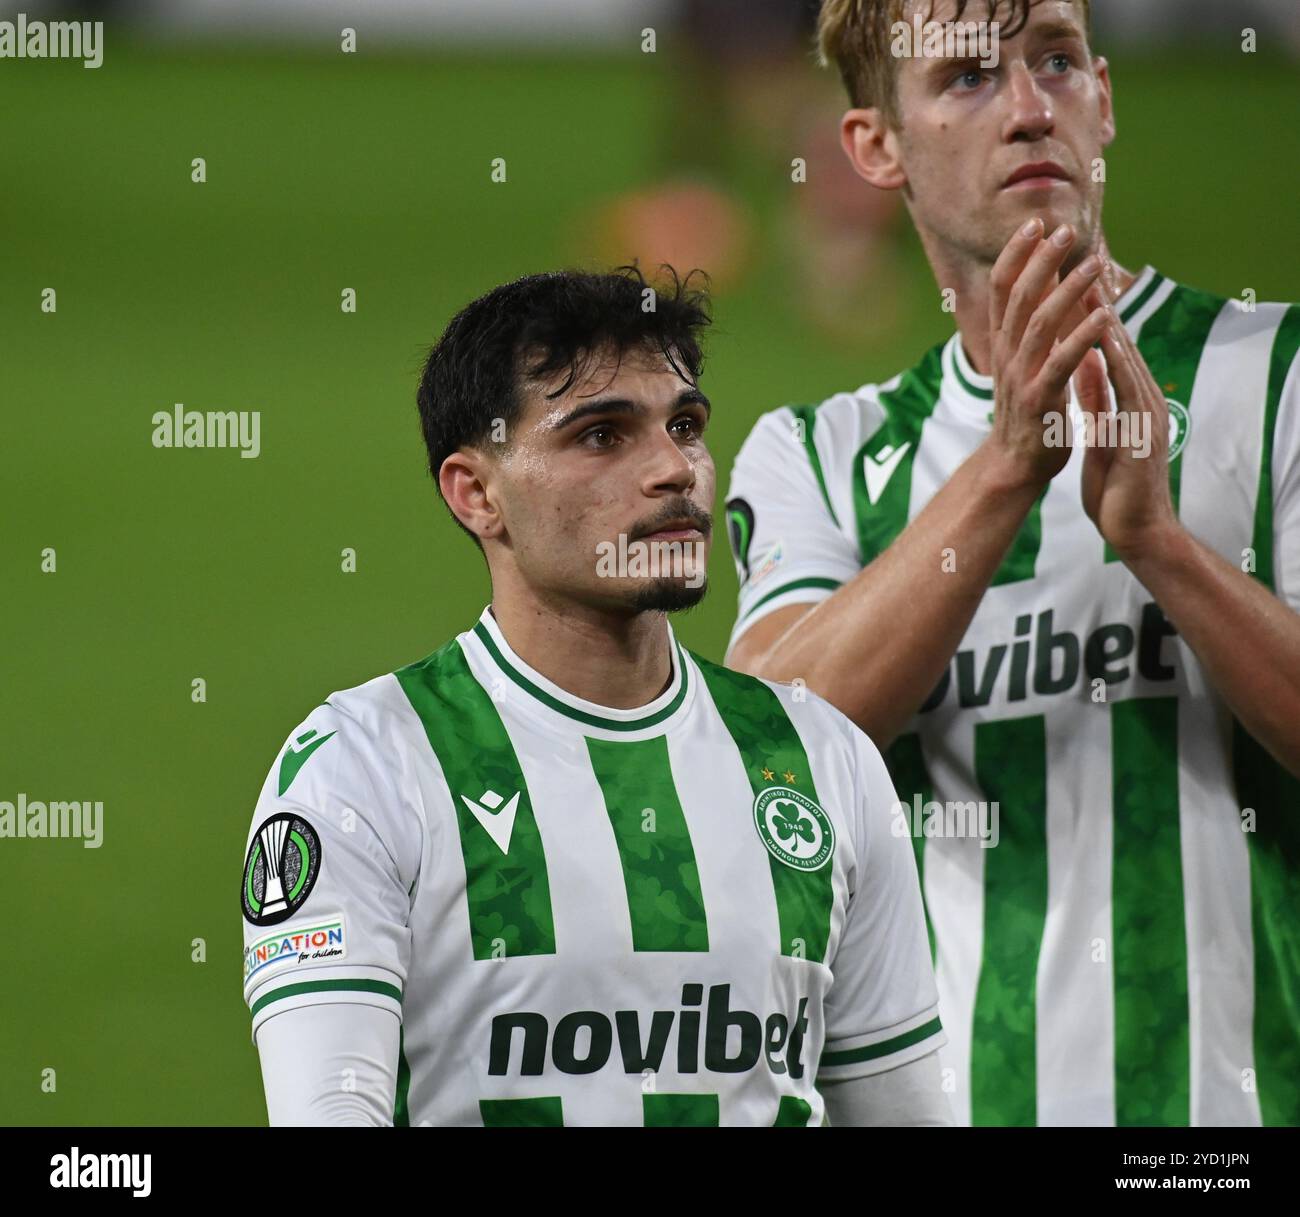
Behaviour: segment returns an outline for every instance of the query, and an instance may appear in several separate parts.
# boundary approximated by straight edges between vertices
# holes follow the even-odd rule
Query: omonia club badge
[[[788,787],[777,786],[764,789],[755,799],[754,816],[759,834],[769,852],[781,862],[797,870],[812,871],[820,869],[831,856],[834,844],[834,832],[829,817],[816,803],[801,793]]]
[[[279,813],[268,818],[259,829],[249,850],[243,873],[242,903],[245,918],[254,925],[272,925],[288,919],[305,901],[313,886],[319,871],[321,850],[317,833],[305,820],[293,813]]]

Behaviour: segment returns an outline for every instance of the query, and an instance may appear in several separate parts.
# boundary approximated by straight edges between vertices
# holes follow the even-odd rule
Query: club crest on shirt
[[[1167,396],[1166,401],[1170,414],[1170,427],[1168,460],[1171,462],[1181,454],[1190,432],[1190,413],[1184,405]]]
[[[308,897],[319,872],[321,849],[318,834],[304,819],[293,813],[278,813],[265,820],[255,835],[245,862],[241,897],[245,919],[253,925],[270,926],[286,920],[298,910]]]
[[[771,855],[791,868],[802,871],[818,871],[832,856],[834,845],[834,832],[830,819],[817,803],[792,788],[774,785],[763,790],[755,798],[754,817],[759,835]]]

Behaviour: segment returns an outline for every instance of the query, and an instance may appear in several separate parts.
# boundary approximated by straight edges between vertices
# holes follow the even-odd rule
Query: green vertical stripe
[[[802,423],[802,441],[826,506],[833,521],[838,528],[839,523],[828,492],[823,470],[814,440],[817,407],[808,405],[795,405],[789,407],[798,422]]]
[[[627,895],[635,951],[707,951],[709,947],[707,924],[694,852],[672,773],[665,735],[639,741],[607,741],[591,738],[586,741],[593,770],[599,784],[619,852]]]
[[[1189,411],[1190,426],[1196,424],[1190,414],[1192,395],[1202,355],[1212,326],[1224,307],[1224,298],[1178,285],[1161,306],[1144,323],[1137,345],[1157,384],[1165,395],[1183,404]],[[1176,511],[1180,503],[1182,462],[1185,450],[1169,464],[1171,497]],[[1104,560],[1108,563],[1119,560],[1116,553],[1107,542],[1104,547]]]
[[[726,669],[695,656],[714,702],[742,758],[755,796],[769,787],[789,786],[821,806],[806,753],[798,734],[775,692],[757,679]],[[792,868],[768,853],[779,919],[782,954],[823,962],[828,947],[833,896],[834,855],[816,871],[803,871]],[[771,779],[763,777],[764,769],[774,775]]]
[[[485,1127],[563,1127],[562,1100],[558,1095],[522,1099],[479,1100],[480,1113]]]
[[[985,799],[998,805],[999,845],[983,851],[984,874],[983,954],[973,1016],[971,1078],[973,1124],[1029,1126],[1037,1123],[1036,1064],[1036,975],[1047,903],[1046,806],[1046,741],[1043,715],[975,724],[975,766],[977,783]]]
[[[399,1053],[398,1068],[395,1091],[394,1127],[409,1127],[409,1101],[410,1067],[404,1051],[404,1025],[399,1025]]]
[[[898,737],[885,755],[886,762],[900,800],[907,804],[908,828],[912,830],[912,815],[913,799],[919,796],[922,807],[934,798],[932,781],[924,759],[920,734],[912,732]],[[911,833],[921,892],[924,896],[924,868],[925,838]],[[937,959],[936,941],[927,902],[925,912],[932,962]]]
[[[720,1125],[718,1094],[667,1094],[649,1093],[643,1095],[643,1122],[645,1127],[716,1127]]]
[[[1255,1080],[1263,1122],[1268,1125],[1300,1126],[1300,915],[1300,781],[1284,770],[1240,724],[1234,721],[1233,760],[1239,805],[1254,812],[1254,830],[1248,834],[1254,973],[1253,1035]]]
[[[862,562],[865,567],[889,546],[907,524],[911,493],[912,469],[923,425],[937,405],[942,377],[943,343],[928,353],[917,367],[905,373],[897,387],[879,396],[886,420],[855,456],[853,466],[853,496]],[[869,499],[864,468],[866,459],[877,460],[885,448],[897,450],[905,444],[910,445],[874,504]]]
[[[1113,847],[1112,888],[1116,1119],[1118,1125],[1187,1125],[1190,1119],[1189,1084],[1190,1068],[1186,938],[1179,820],[1178,697],[1156,697],[1120,701],[1111,706],[1113,782]]]
[[[1036,562],[1042,543],[1042,506],[1049,487],[1045,487],[1035,501],[1022,524],[1011,546],[989,584],[994,587],[1035,578]]]
[[[780,1099],[774,1127],[807,1127],[812,1114],[812,1106],[805,1100],[794,1096],[784,1095]]]
[[[474,960],[485,960],[507,956],[554,954],[556,947],[545,855],[526,784],[507,730],[488,693],[473,676],[459,644],[454,641],[427,658],[393,673],[424,726],[429,742],[440,763],[452,797],[466,870],[466,892]],[[503,809],[518,795],[508,853],[503,852],[466,804],[468,798],[491,813]],[[483,798],[491,793],[502,801],[494,807]]]
[[[1254,951],[1254,1063],[1262,1120],[1269,1125],[1300,1126],[1300,917],[1300,784],[1239,723],[1234,721],[1234,768],[1239,806],[1255,813],[1254,831],[1248,834],[1251,872],[1252,935]],[[1276,427],[1283,389],[1300,347],[1300,306],[1294,306],[1285,313],[1272,349],[1265,413],[1260,475],[1254,523],[1255,577],[1271,589],[1275,587],[1274,555],[1273,466]]]

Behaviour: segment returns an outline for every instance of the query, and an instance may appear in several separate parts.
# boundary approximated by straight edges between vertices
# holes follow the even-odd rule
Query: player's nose
[[[694,487],[697,477],[695,464],[668,432],[656,436],[648,455],[643,477],[643,487],[647,493],[660,494],[665,492],[682,493]]]
[[[1011,65],[1007,74],[1008,85],[1006,93],[1008,109],[1004,124],[1004,138],[1008,143],[1020,140],[1038,140],[1052,133],[1055,119],[1051,101],[1028,66],[1022,62]]]

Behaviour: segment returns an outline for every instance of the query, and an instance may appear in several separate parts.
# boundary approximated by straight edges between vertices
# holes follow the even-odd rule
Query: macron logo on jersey
[[[867,493],[870,504],[875,505],[880,498],[894,473],[911,446],[911,440],[896,448],[891,445],[883,448],[875,458],[869,455],[864,456],[864,474]]]
[[[520,794],[516,791],[507,802],[500,795],[489,789],[480,798],[480,803],[461,795],[462,800],[478,822],[504,854],[508,854]]]
[[[302,767],[315,751],[335,735],[334,731],[322,736],[313,728],[291,741],[281,761],[278,784],[278,793],[281,797],[286,793]]]

